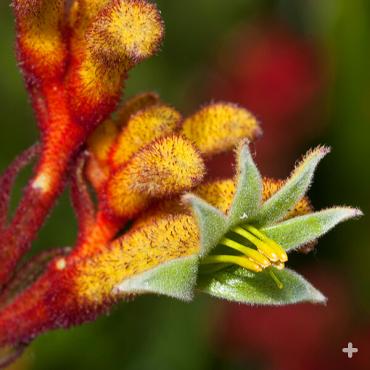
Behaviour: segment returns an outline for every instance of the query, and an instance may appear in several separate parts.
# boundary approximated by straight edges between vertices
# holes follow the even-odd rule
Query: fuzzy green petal
[[[198,223],[198,225],[200,232],[201,246],[200,251],[200,256],[202,257],[206,255],[216,246],[227,230],[226,218],[218,209],[212,206],[200,198],[196,196],[191,194],[187,194],[182,198],[187,202],[191,204],[193,210]]]
[[[220,271],[213,274],[201,275],[198,284],[198,289],[213,296],[231,301],[254,305],[284,305],[302,302],[321,303],[325,303],[326,299],[323,295],[300,275],[290,269],[278,270],[274,269],[274,273],[285,286],[281,289],[278,288],[267,270],[259,273],[253,273],[241,268],[231,268],[229,269]]]
[[[315,170],[318,164],[325,155],[330,152],[329,148],[323,147],[318,147],[307,154],[303,160],[296,168],[283,187],[264,203],[257,215],[252,220],[253,223],[260,227],[267,225],[270,225],[284,218],[289,212],[305,194],[307,192],[312,181]]]
[[[360,210],[347,207],[336,207],[302,216],[296,217],[280,223],[262,229],[262,231],[266,233],[266,235],[281,245],[285,249],[288,251],[293,250],[318,238],[326,233],[333,228],[339,223],[349,219],[358,217],[363,214]]]
[[[157,266],[157,267],[125,280],[120,284],[115,287],[113,293],[118,295],[123,294],[133,294],[154,293],[168,296],[185,301],[190,301],[193,297],[194,287],[196,283],[198,268],[198,256],[190,256],[173,260]]]
[[[241,217],[245,214],[248,218],[254,215],[257,211],[261,204],[262,198],[262,179],[259,171],[253,159],[247,144],[241,146],[238,159],[238,169],[239,173],[236,193],[229,213],[228,221],[230,226],[234,226],[241,223]]]

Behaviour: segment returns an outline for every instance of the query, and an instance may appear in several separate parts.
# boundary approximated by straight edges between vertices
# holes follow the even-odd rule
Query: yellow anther
[[[281,262],[285,262],[289,259],[288,258],[286,251],[278,244],[276,242],[269,238],[263,233],[254,227],[250,225],[246,225],[248,226],[244,226],[244,228],[266,243],[273,249],[275,253],[278,257]]]
[[[267,243],[266,242],[259,239],[248,231],[241,227],[237,227],[233,229],[232,230],[232,231],[240,235],[251,242],[252,243],[256,246],[260,253],[264,254],[269,260],[273,262],[277,262],[279,261],[279,257],[274,248],[273,248]]]
[[[254,262],[245,257],[234,256],[230,255],[212,255],[203,259],[201,263],[204,264],[227,263],[225,264],[235,264],[254,272],[261,272],[262,270],[261,266],[260,266]]]
[[[265,268],[271,265],[270,261],[263,255],[257,251],[251,248],[246,247],[237,242],[227,238],[225,238],[220,241],[220,244],[227,246],[242,253],[251,260],[259,265],[263,268]]]

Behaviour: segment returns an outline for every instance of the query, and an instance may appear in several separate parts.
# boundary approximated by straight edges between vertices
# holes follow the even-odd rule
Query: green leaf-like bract
[[[249,218],[255,214],[261,204],[262,198],[262,179],[259,171],[254,161],[247,145],[243,145],[241,148],[238,160],[239,170],[239,174],[237,187],[230,211],[229,210],[228,222],[230,226],[234,226],[240,224],[241,218],[245,215]]]
[[[286,269],[280,271],[275,269],[274,272],[279,279],[284,285],[283,289],[278,289],[267,270],[259,273],[254,273],[242,268],[231,268],[208,275],[206,274],[200,276],[198,284],[198,289],[213,296],[231,301],[249,304],[266,305],[278,305],[291,304],[301,302],[325,303],[326,299],[323,295],[301,276],[292,270]]]
[[[193,209],[195,216],[197,220],[200,231],[200,239],[201,243],[200,252],[200,256],[202,257],[208,254],[218,243],[227,230],[226,219],[224,215],[217,209],[206,202],[200,198],[192,194],[184,195],[184,200],[190,203]]]
[[[196,280],[198,268],[198,256],[194,255],[195,256],[184,257],[169,261],[149,270],[125,280],[114,288],[114,294],[131,294],[154,293],[165,295],[185,301],[190,301],[193,297],[194,288],[196,284]]]
[[[329,149],[325,147],[318,147],[307,155],[294,171],[283,187],[264,203],[256,216],[251,221],[258,226],[270,225],[284,218],[294,207],[305,194],[308,190],[311,183],[316,168],[321,159],[329,152]]]
[[[281,245],[288,251],[293,250],[322,236],[339,223],[349,219],[362,215],[361,210],[345,207],[336,207],[309,214],[293,218],[288,220],[262,229],[267,235],[269,237]]]

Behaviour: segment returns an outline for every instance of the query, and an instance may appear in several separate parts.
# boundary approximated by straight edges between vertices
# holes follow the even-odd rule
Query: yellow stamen
[[[227,246],[242,253],[251,260],[259,265],[263,268],[265,268],[271,265],[270,261],[263,255],[257,251],[251,248],[246,247],[237,242],[227,238],[225,238],[220,241],[220,244]]]
[[[233,229],[232,230],[232,231],[240,235],[255,245],[259,251],[260,252],[266,256],[270,261],[274,262],[278,262],[279,258],[274,248],[273,248],[268,244],[266,242],[259,239],[257,237],[241,227],[237,227]]]
[[[268,238],[266,235],[254,227],[250,225],[246,225],[248,226],[242,226],[247,230],[266,243],[270,245],[270,246],[278,256],[280,261],[283,262],[287,262],[288,258],[287,254],[283,248],[273,240]]]
[[[262,270],[261,266],[253,262],[247,258],[245,257],[241,257],[229,255],[212,255],[203,259],[201,263],[204,264],[224,263],[228,263],[235,264],[254,272],[261,272]]]

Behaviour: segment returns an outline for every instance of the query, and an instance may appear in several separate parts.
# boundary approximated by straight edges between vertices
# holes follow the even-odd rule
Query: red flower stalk
[[[17,263],[27,250],[64,185],[69,166],[85,141],[90,132],[114,110],[120,97],[123,81],[129,69],[142,60],[153,54],[157,49],[162,37],[163,29],[159,13],[155,6],[143,0],[117,1],[92,0],[94,1],[75,0],[69,8],[63,0],[14,0],[13,4],[16,18],[17,38],[17,55],[36,114],[41,134],[41,141],[39,159],[32,179],[24,191],[24,195],[9,225],[2,225],[0,252],[0,290],[8,282]],[[8,170],[11,174],[8,180],[6,175],[2,182],[7,184],[17,171]],[[4,219],[7,215],[3,211],[0,218]],[[5,187],[0,192],[7,194]],[[124,28],[123,32],[114,32]]]

